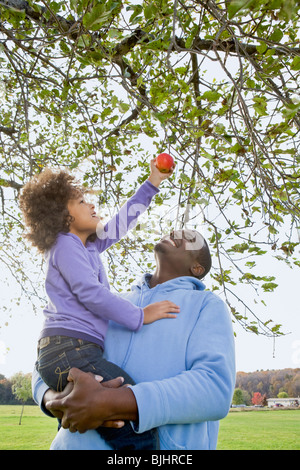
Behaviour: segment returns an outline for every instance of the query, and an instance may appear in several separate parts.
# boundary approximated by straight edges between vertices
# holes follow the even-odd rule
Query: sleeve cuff
[[[155,186],[151,183],[149,179],[147,179],[143,184],[143,185],[147,185],[149,188],[150,189],[152,190],[154,195],[160,192],[159,188]]]
[[[138,325],[135,331],[136,332],[137,332],[142,328],[144,320],[144,312],[143,308],[140,308],[140,320]]]
[[[168,407],[168,403],[164,400],[159,386],[155,382],[144,382],[130,387],[135,397],[138,409],[138,420],[134,422],[131,422],[131,426],[136,433],[142,433],[151,429],[167,423]],[[154,411],[149,413],[149,410]]]
[[[45,407],[43,403],[43,399],[44,395],[49,388],[41,378],[36,369],[35,367],[32,374],[32,391],[33,399],[45,414],[53,418],[53,416]]]

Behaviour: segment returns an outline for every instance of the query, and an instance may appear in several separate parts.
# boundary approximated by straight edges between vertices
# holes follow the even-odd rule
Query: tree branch
[[[10,180],[5,180],[7,179],[0,178],[0,186],[3,187],[9,187],[14,189],[19,190],[23,187],[23,185],[14,181]]]
[[[13,133],[15,133],[18,131],[12,127],[6,127],[0,126],[0,134],[1,132],[11,137]]]
[[[253,55],[258,53],[257,45],[250,44],[238,43],[232,39],[221,41],[207,40],[199,38],[195,38],[193,45],[193,52],[209,51],[213,49],[215,50],[242,56],[246,58]],[[278,56],[291,55],[300,55],[300,48],[289,48],[285,46],[280,47],[269,47],[269,49],[273,50],[274,54]],[[187,50],[185,44],[185,39],[176,37],[175,39],[176,43],[174,47],[177,51],[180,50],[184,51]]]
[[[13,10],[24,11],[27,17],[37,22],[41,22],[49,26],[56,23],[60,31],[70,35],[71,39],[76,39],[84,33],[84,28],[78,28],[79,21],[70,21],[59,15],[51,14],[49,21],[43,16],[48,8],[39,6],[39,12],[32,8],[25,0],[0,0],[0,5]],[[244,57],[250,56],[258,53],[257,45],[240,43],[236,46],[236,41],[230,39],[222,41],[206,40],[199,37],[194,39],[193,49],[195,52],[208,51],[213,49],[227,53],[238,54]],[[124,39],[114,48],[113,52],[115,63],[120,62],[120,57],[124,56],[137,45],[139,41],[148,42],[148,38],[152,39],[146,32],[141,29],[137,29],[131,35]],[[269,47],[276,56],[296,55],[300,55],[300,48],[295,48],[284,46],[274,46],[270,45]],[[186,38],[180,38],[176,37],[171,39],[171,49],[186,51]],[[93,37],[97,38],[97,33],[90,33]]]

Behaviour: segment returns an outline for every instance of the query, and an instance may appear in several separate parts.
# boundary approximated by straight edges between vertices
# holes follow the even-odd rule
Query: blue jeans
[[[125,383],[134,385],[134,380],[119,367],[103,358],[103,351],[101,347],[96,344],[84,340],[63,336],[55,336],[40,339],[38,350],[38,357],[36,367],[45,383],[51,388],[57,391],[62,391],[67,384],[67,378],[70,368],[75,367],[85,372],[90,372],[103,376],[103,381],[107,381],[120,376],[124,377]],[[119,429],[99,427],[97,431],[114,450],[155,450],[159,449],[157,432],[155,429],[139,434],[134,432],[129,422],[126,422],[124,427]]]

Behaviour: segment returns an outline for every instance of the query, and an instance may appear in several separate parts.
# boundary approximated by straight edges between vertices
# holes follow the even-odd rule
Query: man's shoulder
[[[204,291],[202,291],[202,294],[204,297],[205,304],[210,304],[224,306],[226,305],[225,301],[216,293],[208,289]]]
[[[192,290],[187,292],[183,293],[184,298],[186,301],[186,305],[189,309],[192,305],[199,315],[203,310],[209,311],[213,311],[220,312],[227,311],[227,306],[223,299],[218,295],[210,290]]]

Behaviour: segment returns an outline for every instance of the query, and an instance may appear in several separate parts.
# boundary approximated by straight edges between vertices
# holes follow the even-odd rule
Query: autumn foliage
[[[257,405],[261,405],[264,397],[269,398],[277,397],[280,392],[286,392],[289,397],[298,397],[300,394],[300,369],[288,369],[276,370],[258,371],[249,373],[241,372],[237,372],[236,383],[236,387],[248,392],[248,393],[252,398],[252,404]]]

